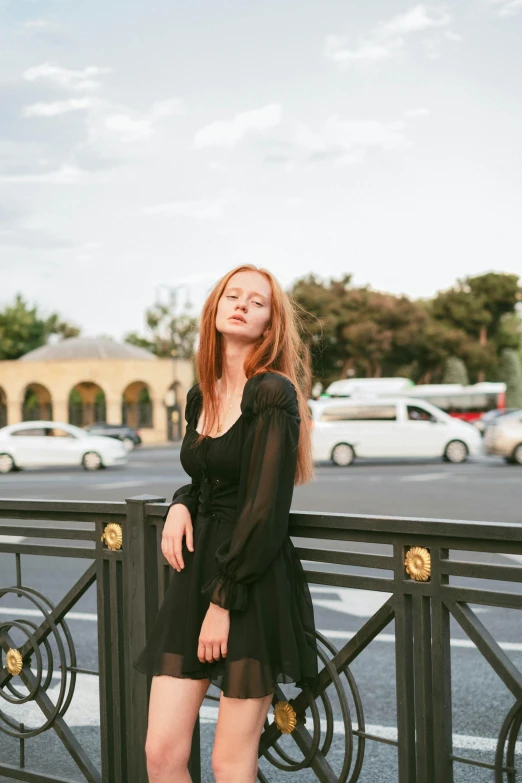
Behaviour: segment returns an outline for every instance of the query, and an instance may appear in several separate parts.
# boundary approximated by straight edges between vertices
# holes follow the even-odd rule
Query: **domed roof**
[[[145,349],[125,342],[118,342],[109,338],[72,337],[59,342],[42,346],[23,355],[18,361],[57,361],[87,359],[118,359],[141,360],[154,360],[159,357]]]

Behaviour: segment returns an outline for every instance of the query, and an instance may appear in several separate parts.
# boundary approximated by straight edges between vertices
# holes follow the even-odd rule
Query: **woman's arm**
[[[177,504],[184,504],[188,509],[192,519],[194,522],[198,507],[198,497],[200,489],[200,482],[194,481],[193,478],[191,483],[178,488],[174,493],[170,504],[165,515],[165,520],[171,507]]]
[[[244,610],[248,602],[248,586],[262,575],[276,556],[288,534],[288,523],[295,479],[300,422],[296,391],[289,380],[277,374],[271,373],[259,384],[254,407],[254,416],[244,443],[238,501],[238,515],[231,540],[216,551],[217,573],[201,590],[211,602],[225,609]]]

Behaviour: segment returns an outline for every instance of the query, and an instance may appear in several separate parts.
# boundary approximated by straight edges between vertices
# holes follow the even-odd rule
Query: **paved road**
[[[317,466],[315,483],[295,489],[293,509],[397,516],[430,517],[521,523],[522,470],[495,459],[479,459],[457,467],[437,461],[361,462],[344,469],[326,465]],[[176,447],[135,450],[128,466],[92,474],[79,470],[32,470],[0,477],[0,497],[118,500],[146,492],[168,498],[176,487],[187,480],[179,461]],[[504,686],[457,627],[452,628],[452,646],[455,753],[490,761],[501,722],[512,701]],[[362,696],[369,731],[393,739],[396,725],[394,670],[393,624],[380,635],[351,667]],[[317,626],[339,648],[374,613],[387,595],[312,585]],[[56,602],[79,576],[88,561],[26,556],[22,560],[22,579]],[[99,766],[98,699],[91,674],[78,677],[77,691],[66,717],[79,739]],[[79,667],[97,670],[95,590],[90,589],[68,621],[76,644]],[[480,608],[480,618],[509,653],[516,666],[522,669],[522,625],[516,611]],[[58,740],[48,735],[27,742],[26,766],[81,780]],[[393,747],[368,743],[364,783],[393,783],[396,779],[396,752]],[[212,781],[208,761],[217,712],[216,703],[208,701],[202,711],[204,783]],[[333,746],[328,758],[339,771],[344,739],[338,704],[333,698],[336,721]],[[493,780],[491,771],[456,765],[456,781],[480,783]],[[15,556],[0,553],[0,587],[15,583]],[[316,778],[307,771],[283,776],[264,761],[261,765],[269,780],[312,781]],[[5,712],[36,726],[39,714],[28,707],[15,709],[0,703]],[[0,734],[0,757],[14,764],[18,750],[16,743]],[[12,616],[14,598],[0,599],[0,623]],[[490,561],[505,564],[517,562],[504,556],[491,556]],[[516,759],[522,769],[522,747]]]

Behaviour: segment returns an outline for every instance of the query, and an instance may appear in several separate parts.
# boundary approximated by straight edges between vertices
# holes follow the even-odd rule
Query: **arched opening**
[[[181,440],[182,434],[181,429],[182,423],[180,397],[181,397],[181,384],[176,380],[165,393],[164,400],[167,418],[167,440],[172,441]]]
[[[153,404],[147,384],[139,380],[128,385],[124,391],[122,397],[122,425],[136,428],[153,428]]]
[[[52,408],[52,401],[50,392],[46,387],[38,383],[32,383],[27,386],[24,395],[24,399],[22,405],[22,421],[44,420],[49,421],[53,419]]]
[[[68,411],[69,423],[73,424],[80,427],[85,427],[97,423],[106,423],[106,402],[105,393],[99,385],[93,382],[82,382],[75,385],[69,394]]]
[[[7,425],[7,398],[5,392],[1,386],[0,388],[0,428]]]

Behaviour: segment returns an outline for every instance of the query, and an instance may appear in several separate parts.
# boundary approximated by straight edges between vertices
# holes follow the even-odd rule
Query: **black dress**
[[[180,462],[193,481],[175,491],[171,505],[181,502],[189,509],[193,523],[194,551],[190,553],[183,538],[182,554],[185,566],[180,572],[174,571],[146,645],[133,667],[149,674],[198,679],[207,678],[229,697],[243,698],[260,697],[273,692],[275,683],[296,683],[301,686],[318,673],[312,599],[304,572],[287,530],[293,492],[300,423],[295,387],[287,378],[270,371],[249,377],[244,387],[239,418],[222,436],[206,438],[194,448],[202,400],[199,383],[188,391],[185,415],[187,426],[180,453]],[[203,663],[197,657],[199,635],[210,601],[230,611],[230,626],[226,658]]]

